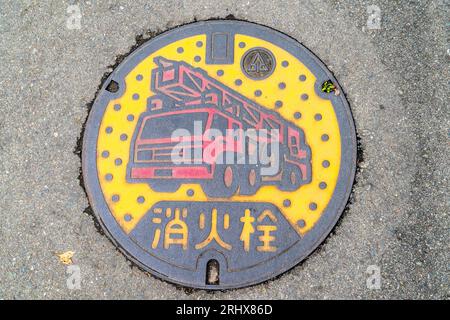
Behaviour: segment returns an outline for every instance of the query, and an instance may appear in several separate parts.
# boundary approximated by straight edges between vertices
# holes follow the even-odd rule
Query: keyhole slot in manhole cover
[[[206,285],[219,285],[220,283],[220,265],[218,261],[214,259],[212,259],[207,262],[206,269]]]

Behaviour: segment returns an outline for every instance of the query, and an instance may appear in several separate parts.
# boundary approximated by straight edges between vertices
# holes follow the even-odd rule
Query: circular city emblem
[[[190,287],[216,289],[244,287],[272,278],[298,264],[320,244],[335,225],[347,202],[353,183],[356,161],[356,141],[353,121],[348,104],[336,80],[319,59],[293,39],[272,29],[246,22],[217,20],[186,25],[154,37],[129,55],[107,78],[90,111],[83,140],[83,177],[91,206],[106,233],[131,260],[158,277]]]
[[[242,58],[242,68],[246,76],[250,78],[255,80],[264,79],[271,75],[275,68],[275,59],[272,53],[268,50],[264,48],[252,48],[246,52]]]

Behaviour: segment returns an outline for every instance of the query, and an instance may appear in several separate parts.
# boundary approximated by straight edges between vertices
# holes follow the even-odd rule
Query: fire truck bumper
[[[155,167],[132,167],[131,170],[130,175],[132,179],[208,179],[212,178],[212,173],[208,166],[175,166],[169,167],[167,166]]]

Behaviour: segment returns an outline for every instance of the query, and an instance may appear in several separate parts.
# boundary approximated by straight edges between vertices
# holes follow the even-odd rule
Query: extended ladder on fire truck
[[[153,70],[153,90],[165,97],[169,98],[179,107],[186,107],[200,105],[205,103],[214,105],[226,112],[243,121],[250,127],[257,129],[279,129],[276,124],[279,116],[263,109],[255,103],[249,100],[237,92],[228,88],[224,88],[222,84],[210,77],[202,70],[194,68],[183,62],[170,60],[157,56],[154,60],[159,67]]]

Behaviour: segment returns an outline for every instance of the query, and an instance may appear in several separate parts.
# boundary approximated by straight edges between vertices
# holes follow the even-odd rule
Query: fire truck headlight
[[[137,156],[137,161],[148,161],[153,159],[153,154],[152,150],[145,150],[141,151],[138,151]]]

